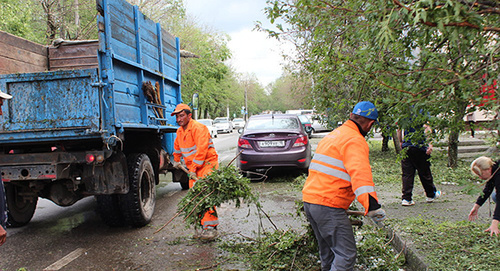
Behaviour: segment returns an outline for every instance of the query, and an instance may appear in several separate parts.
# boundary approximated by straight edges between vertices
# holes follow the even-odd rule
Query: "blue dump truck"
[[[137,6],[133,6],[122,0],[97,0],[96,4],[98,40],[74,41],[57,40],[50,46],[39,45],[0,31],[0,89],[14,97],[4,101],[0,118],[0,164],[1,176],[5,185],[8,207],[8,221],[13,227],[27,224],[33,217],[39,197],[46,198],[61,206],[69,206],[86,196],[94,196],[97,203],[97,211],[105,223],[111,226],[131,225],[138,228],[150,223],[155,207],[155,188],[159,181],[159,175],[171,171],[174,182],[180,182],[183,189],[188,189],[188,179],[186,174],[172,167],[173,143],[178,126],[171,114],[178,103],[182,102],[180,86],[181,79],[179,39],[174,37],[140,12]]]

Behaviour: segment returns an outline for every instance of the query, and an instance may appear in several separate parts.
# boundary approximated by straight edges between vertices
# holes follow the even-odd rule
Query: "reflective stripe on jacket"
[[[369,205],[369,194],[378,201],[374,187],[371,169],[369,162],[369,148],[365,139],[361,134],[356,124],[349,119],[347,122],[324,137],[319,143],[310,165],[309,170],[309,174],[302,191],[304,202],[338,208],[347,209],[355,198],[364,206],[366,215]]]
[[[207,169],[218,168],[218,157],[208,128],[195,120],[191,119],[187,126],[187,128],[179,127],[177,131],[177,136],[174,142],[174,161],[180,162],[183,157],[189,171],[197,173],[197,177],[202,177],[211,171]]]

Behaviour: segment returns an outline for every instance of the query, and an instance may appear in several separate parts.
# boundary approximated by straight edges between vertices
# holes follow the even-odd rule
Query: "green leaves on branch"
[[[284,230],[278,230],[271,232],[264,232],[262,236],[249,242],[247,240],[237,243],[224,244],[223,248],[228,251],[241,254],[242,260],[249,263],[251,270],[316,270],[318,260],[317,253],[318,250],[312,229],[309,225],[307,232],[301,232],[292,229]]]
[[[209,209],[214,207],[218,207],[223,203],[234,202],[236,207],[240,207],[241,203],[257,203],[257,197],[253,195],[249,186],[250,181],[246,178],[240,175],[238,169],[233,166],[228,166],[217,169],[204,178],[197,181],[193,187],[189,190],[187,194],[178,204],[178,212],[182,214],[186,223],[196,227],[201,227],[201,220],[205,212]]]
[[[423,108],[435,117],[431,125],[440,135],[457,134],[464,130],[463,120],[467,106],[484,95],[479,91],[485,80],[481,77],[499,78],[500,49],[500,7],[493,1],[450,1],[438,2],[430,0],[400,1],[355,0],[347,1],[303,0],[277,0],[270,3],[273,8],[265,10],[274,21],[283,20],[287,28],[279,33],[280,38],[290,40],[297,48],[297,57],[291,68],[298,74],[309,76],[313,89],[309,99],[317,111],[347,117],[347,113],[359,100],[371,100],[379,108],[381,125],[394,131],[399,124],[398,120],[412,117],[409,107]],[[498,101],[481,108],[497,113],[499,106]],[[456,157],[449,157],[451,167],[456,166]]]

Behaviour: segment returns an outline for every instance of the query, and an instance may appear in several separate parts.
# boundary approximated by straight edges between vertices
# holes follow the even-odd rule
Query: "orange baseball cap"
[[[182,104],[178,104],[175,109],[171,114],[171,116],[173,116],[179,113],[183,110],[187,110],[191,111],[191,109],[188,105],[181,103]]]

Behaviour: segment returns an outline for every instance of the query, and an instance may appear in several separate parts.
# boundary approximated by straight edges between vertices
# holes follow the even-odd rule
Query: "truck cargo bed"
[[[66,140],[87,139],[93,137],[99,138],[100,120],[99,89],[93,86],[94,82],[98,81],[97,69],[90,69],[86,70],[78,70],[32,73],[3,75],[1,88],[11,94],[14,98],[8,101],[8,107],[3,109],[3,115],[0,119],[0,142],[16,143],[21,142],[52,140]]]
[[[39,57],[47,56],[47,72],[20,73],[36,63],[28,63],[30,58],[22,55],[17,58],[25,60],[17,72],[13,70],[19,61],[3,57],[13,73],[0,75],[0,88],[11,95],[13,99],[3,102],[4,115],[0,120],[0,146],[21,143],[32,143],[42,141],[70,141],[94,138],[105,140],[116,136],[122,138],[127,130],[148,130],[162,133],[174,133],[178,127],[174,118],[170,114],[178,103],[182,102],[180,91],[180,65],[179,40],[140,13],[137,6],[133,6],[121,0],[97,0],[99,35],[99,41],[61,41],[47,48],[48,53]],[[153,86],[153,96],[158,99],[151,101],[144,93],[143,85],[147,83]],[[164,139],[164,148],[171,154],[173,135],[167,135]],[[26,44],[43,52],[39,45],[17,38],[19,44]],[[16,38],[6,34],[11,42],[3,44],[14,51]]]

